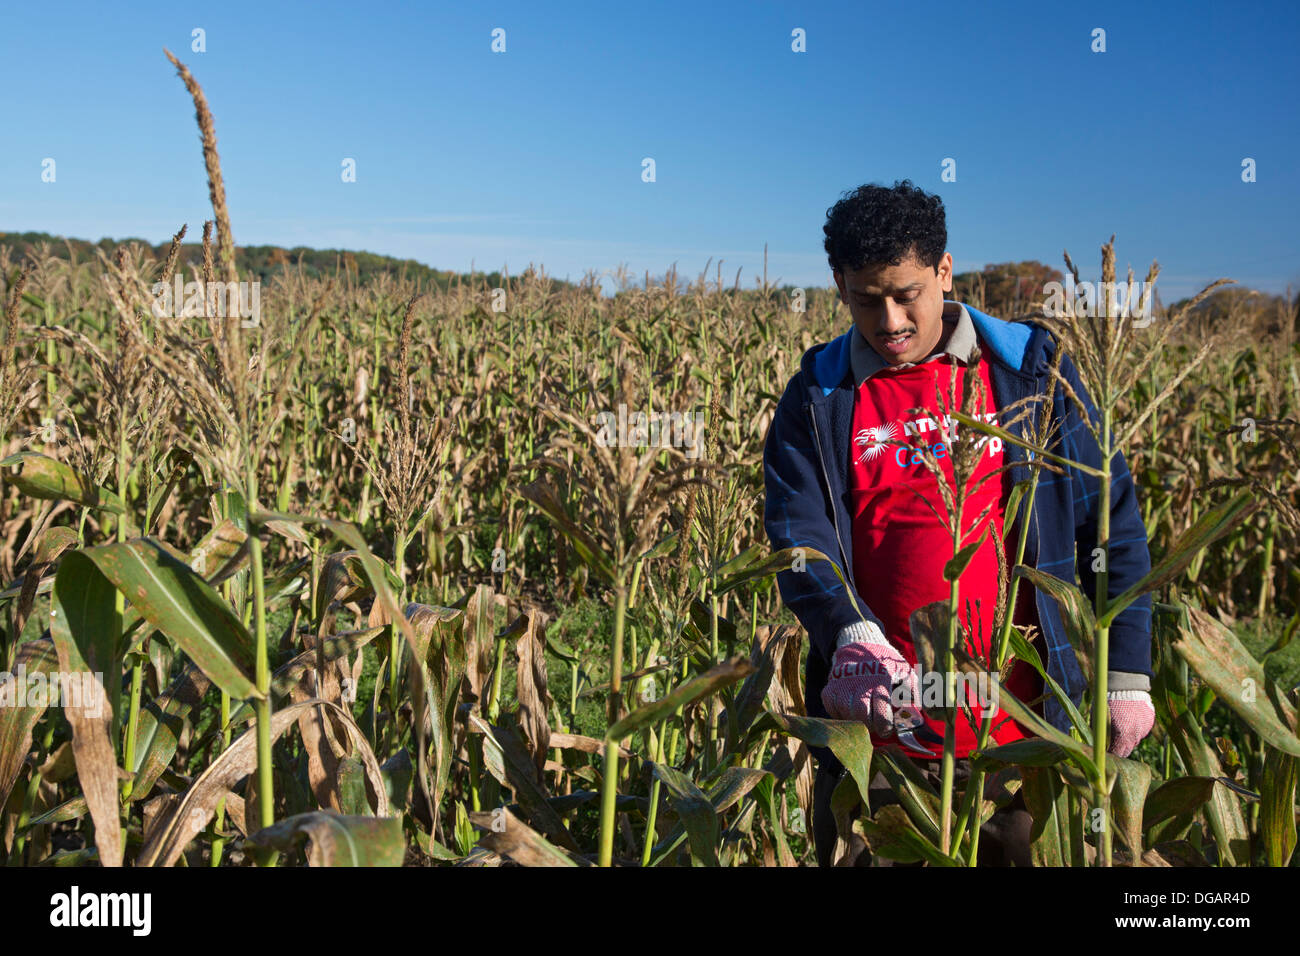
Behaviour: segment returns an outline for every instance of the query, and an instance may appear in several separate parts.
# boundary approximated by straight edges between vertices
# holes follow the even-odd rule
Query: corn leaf
[[[71,731],[79,783],[95,826],[95,840],[102,866],[117,867],[122,865],[121,824],[119,819],[117,761],[110,735],[116,698],[108,689],[119,687],[122,665],[114,587],[85,552],[77,551],[63,557],[52,591],[51,636],[58,656],[59,670],[65,675],[81,675],[83,689],[88,675],[96,698],[94,706],[64,707]]]
[[[902,807],[897,805],[887,805],[878,810],[872,819],[859,816],[853,827],[861,832],[873,854],[903,862],[919,859],[937,867],[954,867],[960,865],[956,860],[943,854],[919,832]]]
[[[119,514],[125,513],[126,507],[119,496],[108,490],[89,483],[71,467],[57,460],[36,452],[22,452],[0,460],[0,466],[15,469],[3,477],[24,494],[34,498],[49,500],[71,501],[84,506]]]
[[[589,864],[585,861],[576,861],[512,814],[508,808],[498,808],[490,812],[477,812],[468,814],[472,824],[486,831],[479,837],[478,844],[523,866],[548,867],[571,867]]]
[[[1050,767],[1027,767],[1022,770],[1022,791],[1026,807],[1032,818],[1030,837],[1031,858],[1034,866],[1065,866],[1083,861],[1071,861],[1068,792],[1058,773]]]
[[[684,707],[713,694],[754,672],[755,667],[743,658],[737,657],[732,660],[718,664],[706,672],[684,683],[662,698],[635,710],[625,716],[607,730],[606,739],[612,741],[621,741],[644,727],[649,726],[670,715],[680,707]]]
[[[1146,845],[1153,846],[1159,842],[1177,838],[1191,823],[1197,811],[1213,796],[1216,780],[1212,777],[1202,777],[1190,776],[1171,779],[1162,784],[1149,794],[1144,802],[1142,824]]]
[[[65,558],[59,572],[79,579],[97,573],[121,591],[151,627],[165,634],[220,688],[235,699],[260,698],[254,682],[254,642],[245,625],[215,589],[173,553],[152,538],[139,538],[75,552]]]
[[[688,839],[693,866],[718,867],[717,847],[719,839],[719,825],[717,812],[707,795],[694,784],[685,774],[666,766],[655,763],[652,772],[663,783],[674,811],[685,828]]]
[[[1013,573],[1028,580],[1038,589],[1056,601],[1069,640],[1086,681],[1091,682],[1093,678],[1093,638],[1096,628],[1096,621],[1091,604],[1076,585],[1031,567],[1018,564]]]
[[[873,750],[867,725],[859,721],[834,720],[765,711],[786,735],[798,738],[806,744],[830,749],[838,761],[849,771],[858,787],[860,798],[865,806],[869,806],[868,791],[870,780],[870,768]]]
[[[297,814],[249,835],[248,843],[285,852],[304,841],[308,841],[307,860],[310,867],[400,867],[405,857],[405,842],[400,817],[349,816],[326,810]]]
[[[50,638],[43,638],[20,645],[10,673],[4,674],[4,683],[0,683],[0,808],[3,808],[22,768],[31,745],[33,730],[46,710],[46,705],[28,706],[26,693],[22,694],[23,700],[19,700],[19,681],[17,675],[22,671],[25,675],[48,674],[58,666],[57,652]]]
[[[145,828],[144,843],[136,860],[136,866],[172,866],[188,843],[207,826],[215,812],[216,806],[237,782],[253,772],[257,763],[256,728],[250,728],[217,757],[193,782],[183,795],[167,795],[164,807]],[[365,767],[376,794],[375,816],[388,817],[389,809],[386,788],[376,759],[360,730],[347,712],[327,700],[313,699],[282,707],[272,714],[270,735],[273,742],[306,711],[312,707],[327,707],[338,715]]]
[[[1270,748],[1265,757],[1261,786],[1261,804],[1259,814],[1260,831],[1264,845],[1266,864],[1273,867],[1287,867],[1297,842],[1297,830],[1295,804],[1297,785],[1297,758]]]
[[[1232,531],[1253,514],[1263,504],[1252,489],[1246,488],[1238,492],[1234,497],[1207,510],[1191,527],[1187,529],[1156,564],[1151,571],[1122,594],[1110,601],[1100,623],[1107,626],[1130,604],[1144,593],[1156,590],[1173,581],[1207,547],[1216,540]]]
[[[1173,648],[1221,699],[1271,746],[1293,756],[1300,756],[1300,738],[1298,734],[1296,709],[1286,698],[1283,692],[1230,630],[1207,613],[1196,608],[1187,608],[1191,627],[1179,629],[1179,636],[1173,640]]]

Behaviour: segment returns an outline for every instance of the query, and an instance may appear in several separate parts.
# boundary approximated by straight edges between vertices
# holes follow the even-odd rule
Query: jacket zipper
[[[818,451],[819,463],[822,469],[827,494],[830,499],[833,523],[841,558],[844,563],[845,574],[852,588],[856,593],[856,586],[851,565],[846,554],[838,520],[838,509],[832,495],[832,487],[829,478],[829,472],[825,463],[822,444],[815,414],[815,409],[812,403],[808,403],[805,407],[809,414],[812,423],[814,436]],[[856,594],[850,596],[857,605]]]

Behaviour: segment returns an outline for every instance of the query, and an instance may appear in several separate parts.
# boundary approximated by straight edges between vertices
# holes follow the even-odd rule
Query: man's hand
[[[863,721],[877,737],[891,736],[894,730],[891,690],[898,683],[905,684],[909,700],[916,702],[920,700],[915,673],[896,649],[886,641],[879,628],[872,622],[859,622],[844,629],[839,638],[828,680],[821,693],[822,703],[832,718]]]
[[[1120,757],[1128,757],[1142,739],[1148,735],[1154,726],[1155,718],[1154,708],[1148,692],[1137,690],[1122,690],[1107,693],[1110,743],[1108,752]]]

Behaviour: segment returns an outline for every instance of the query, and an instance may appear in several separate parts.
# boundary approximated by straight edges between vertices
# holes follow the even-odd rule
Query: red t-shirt
[[[917,664],[909,624],[911,613],[927,603],[949,600],[949,583],[943,577],[944,566],[954,553],[951,535],[935,512],[946,517],[947,510],[935,479],[915,450],[930,445],[950,487],[954,484],[951,444],[974,440],[981,451],[963,508],[963,546],[974,540],[990,522],[993,526],[959,579],[959,618],[968,651],[987,661],[996,642],[993,624],[998,592],[998,567],[993,534],[1003,534],[1002,475],[979,479],[1003,464],[1002,440],[966,430],[947,415],[959,405],[966,367],[946,355],[905,369],[885,368],[865,380],[857,390],[854,406],[850,488],[853,524],[854,572],[859,594],[884,625],[885,635],[911,666]],[[959,710],[955,722],[955,756],[964,758],[974,749],[982,713],[980,701],[995,701],[995,674],[982,686],[967,678],[965,697],[977,722],[973,729],[964,710]],[[1004,687],[1026,703],[1041,693],[1041,679],[1028,664],[1017,662]],[[992,724],[991,741],[1003,744],[1029,735],[999,707]],[[984,385],[984,404],[975,413],[997,424],[987,364],[982,358],[976,369]],[[942,741],[945,729],[941,715],[925,712],[926,726]],[[920,684],[923,710],[927,693],[942,695],[942,676],[930,676],[931,690]],[[932,411],[947,430],[947,442],[937,422],[906,411],[912,407]],[[943,745],[917,737],[917,742],[941,758]],[[896,738],[880,739],[872,735],[873,746],[897,744]],[[974,527],[975,518],[990,504],[990,512]],[[949,397],[949,382],[955,364],[955,387]],[[905,748],[910,756],[926,760],[925,755]],[[936,404],[936,388],[942,396],[942,408]]]

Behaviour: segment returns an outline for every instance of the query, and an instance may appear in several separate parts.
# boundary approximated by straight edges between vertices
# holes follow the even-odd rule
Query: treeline
[[[311,278],[334,275],[345,270],[360,284],[386,273],[419,281],[427,288],[447,289],[458,278],[455,272],[436,269],[414,260],[347,250],[265,246],[237,246],[236,260],[241,272],[252,273],[265,283],[283,267],[298,269]],[[972,305],[1002,319],[1029,314],[1043,303],[1047,282],[1064,282],[1064,272],[1035,260],[989,264],[980,270],[955,274],[953,292],[947,296]],[[1215,292],[1195,309],[1205,328],[1232,321],[1248,311],[1265,316],[1254,331],[1261,334],[1278,334],[1290,317],[1292,328],[1300,335],[1300,303],[1230,285]],[[96,247],[112,258],[118,246],[135,242],[150,249],[156,258],[166,257],[170,243],[152,244],[142,239],[102,239],[97,242],[55,236],[42,232],[0,233],[0,247],[11,247],[10,262],[20,262],[33,253],[69,260],[69,250],[78,261],[94,257]],[[182,244],[182,262],[202,262],[202,247],[197,241]],[[499,271],[475,274],[475,280],[496,288],[505,279]],[[1152,300],[1153,311],[1162,312],[1158,284]],[[570,288],[573,283],[553,278],[556,288]],[[786,284],[782,291],[791,295],[795,286]],[[1261,303],[1271,307],[1262,313],[1256,311]],[[461,272],[460,281],[467,281],[470,276]],[[650,277],[651,282],[662,281],[662,277]],[[1134,277],[1141,282],[1145,272]],[[1176,308],[1184,299],[1170,305]]]
[[[264,283],[284,267],[299,269],[310,278],[334,275],[345,270],[360,284],[386,273],[421,281],[426,288],[446,289],[458,273],[435,269],[412,259],[402,259],[361,251],[271,246],[236,246],[236,264],[242,273],[251,273]],[[79,261],[95,258],[95,249],[100,249],[111,258],[119,246],[136,243],[151,250],[155,258],[166,258],[171,242],[154,244],[142,239],[126,238],[118,240],[104,238],[96,242],[81,239],[60,237],[41,232],[0,233],[0,247],[9,246],[12,250],[11,261],[22,261],[29,255],[51,255],[66,261],[73,257]],[[201,242],[183,242],[181,254],[182,262],[197,263],[202,261]],[[497,271],[475,274],[476,281],[499,285],[504,277]],[[556,280],[558,285],[569,285],[561,280]]]

